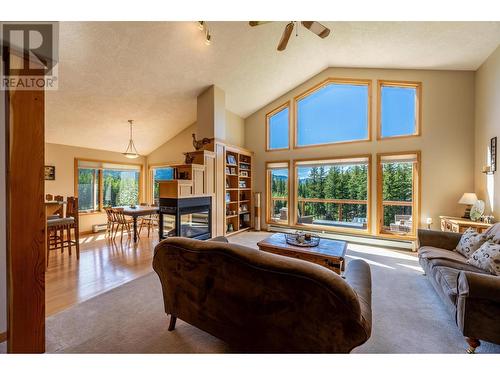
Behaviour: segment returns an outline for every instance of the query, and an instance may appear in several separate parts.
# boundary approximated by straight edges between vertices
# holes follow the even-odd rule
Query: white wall
[[[55,180],[51,181],[45,181],[45,194],[68,196],[74,196],[74,159],[77,158],[91,159],[114,162],[118,163],[131,162],[130,160],[125,158],[121,153],[56,144],[45,143],[45,164],[55,166]],[[81,214],[79,224],[81,232],[87,232],[91,230],[93,224],[99,224],[106,223],[106,215],[102,213]],[[146,158],[142,156],[132,162],[133,163],[143,165],[143,177],[141,182],[143,195],[145,199],[145,181],[146,171],[145,164]]]
[[[7,301],[6,297],[7,289],[6,252],[6,193],[5,168],[6,164],[5,155],[5,108],[4,91],[0,91],[0,332],[7,332]],[[0,353],[7,351],[5,343],[4,343],[0,345]],[[3,69],[0,62],[0,79],[2,79],[2,73]]]
[[[438,229],[439,215],[460,215],[464,208],[457,204],[462,193],[473,190],[474,146],[474,72],[409,70],[329,68],[259,110],[245,119],[245,147],[255,152],[255,162],[254,183],[255,191],[265,192],[265,161],[290,160],[296,158],[322,158],[372,153],[372,203],[371,207],[372,233],[376,231],[376,178],[375,153],[420,150],[422,155],[421,180],[421,221],[431,216],[434,221],[434,229]],[[272,110],[329,77],[372,79],[372,142],[352,143],[269,152],[265,152],[265,115]],[[422,136],[413,138],[392,139],[376,141],[377,99],[377,79],[392,80],[421,81],[423,86],[423,105]],[[261,220],[265,223],[265,209]]]
[[[490,138],[497,136],[498,148],[500,145],[500,47],[498,47],[476,72],[475,89],[475,106],[475,189],[479,199],[483,199],[486,204],[486,212],[494,215],[497,221],[500,221],[500,168],[498,164],[500,161],[500,154],[497,150],[497,172],[492,175],[488,175],[481,173],[482,167],[487,164],[489,150]]]

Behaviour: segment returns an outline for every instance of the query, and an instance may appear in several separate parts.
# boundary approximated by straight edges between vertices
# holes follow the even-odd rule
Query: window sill
[[[105,214],[105,212],[103,211],[98,210],[96,211],[89,211],[79,212],[79,216],[98,215],[96,214]]]

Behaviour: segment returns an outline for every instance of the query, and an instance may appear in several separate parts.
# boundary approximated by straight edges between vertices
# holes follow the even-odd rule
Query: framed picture
[[[44,173],[44,179],[47,180],[55,180],[55,166],[45,166]]]
[[[230,167],[230,174],[235,175],[236,175],[236,168],[234,167]]]
[[[225,173],[228,174],[230,174],[230,168],[228,167],[225,168]]]
[[[240,174],[241,177],[248,177],[248,171],[241,171]]]
[[[225,201],[227,203],[231,202],[231,200],[230,193],[228,192],[226,192]]]
[[[236,165],[236,159],[234,155],[228,154],[227,157],[227,163],[229,164]]]
[[[248,210],[248,205],[245,203],[244,203],[240,205],[240,212],[247,212]]]
[[[494,172],[497,170],[496,164],[497,160],[497,137],[493,137],[490,141],[490,159],[491,171]]]
[[[239,181],[239,188],[246,188],[246,181]]]

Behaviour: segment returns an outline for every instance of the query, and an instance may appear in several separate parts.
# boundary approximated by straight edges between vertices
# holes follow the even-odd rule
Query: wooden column
[[[7,256],[8,278],[8,353],[43,353],[45,349],[45,232],[44,185],[44,91],[31,91],[13,90],[6,93],[6,113],[7,183]]]

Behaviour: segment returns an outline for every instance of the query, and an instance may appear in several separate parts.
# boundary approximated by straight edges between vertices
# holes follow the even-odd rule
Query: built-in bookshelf
[[[224,192],[225,202],[225,235],[235,234],[250,229],[252,225],[252,202],[253,196],[252,191],[252,155],[239,149],[232,149],[228,147],[225,153],[225,188]]]

